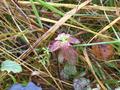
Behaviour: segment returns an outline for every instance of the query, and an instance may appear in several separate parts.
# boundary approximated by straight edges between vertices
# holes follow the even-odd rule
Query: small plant
[[[68,79],[75,75],[77,72],[76,66],[74,65],[68,64],[66,63],[63,70],[61,71],[60,76],[64,79]]]
[[[20,64],[16,63],[15,61],[7,60],[5,61],[3,61],[1,65],[1,71],[7,71],[8,73],[13,72],[14,73],[18,73],[22,72],[22,68]]]
[[[69,34],[62,33],[60,34],[56,37],[54,42],[50,45],[49,46],[50,52],[53,52],[58,51],[58,61],[61,63],[63,63],[63,61],[67,61],[67,63],[65,65],[63,70],[62,70],[60,75],[65,79],[70,79],[68,78],[76,74],[77,72],[75,64],[76,64],[78,55],[76,51],[72,46],[72,44],[77,44],[81,42],[77,39],[73,37]]]
[[[16,81],[15,77],[11,74],[9,73],[11,72],[15,73],[19,73],[22,72],[22,68],[21,65],[14,61],[10,60],[6,60],[1,63],[1,67],[0,70],[3,71],[7,71],[7,75],[9,75],[13,81],[15,84],[16,82]],[[15,89],[13,90],[17,90],[19,89]]]
[[[52,44],[49,45],[49,49],[51,53],[52,52],[58,51],[58,61],[62,63],[64,60],[68,60],[66,61],[71,64],[76,64],[77,59],[77,55],[78,56],[76,51],[75,50],[72,46],[72,44],[77,44],[81,42],[77,39],[73,37],[69,34],[62,33],[58,35],[55,39]]]
[[[40,61],[38,62],[40,62],[44,65],[49,65],[49,63],[50,53],[48,48],[43,47],[42,49],[43,53],[44,54],[40,55]]]

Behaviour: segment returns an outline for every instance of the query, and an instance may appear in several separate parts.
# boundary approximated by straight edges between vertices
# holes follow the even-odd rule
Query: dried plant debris
[[[91,49],[92,49],[92,52],[95,57],[100,60],[107,60],[111,59],[114,54],[114,50],[112,45],[108,44],[100,44],[98,45],[93,45]],[[100,42],[104,41],[99,39],[97,40],[96,41],[96,42]]]

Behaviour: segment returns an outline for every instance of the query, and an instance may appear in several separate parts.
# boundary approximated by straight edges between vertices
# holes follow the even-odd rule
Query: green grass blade
[[[62,16],[65,14],[63,13],[54,7],[47,3],[41,0],[37,0],[35,1],[39,2],[39,4],[51,10],[52,11],[53,11],[58,14]]]
[[[58,14],[62,16],[64,15],[64,13],[54,7],[46,2],[45,2],[41,0],[35,0],[41,4],[39,5],[41,5],[51,10],[52,11],[53,11]],[[75,19],[71,18],[70,19],[71,21],[86,29],[90,30],[89,28],[82,24],[76,21]],[[92,31],[93,30],[91,30],[91,31]]]
[[[30,0],[33,10],[34,13],[36,17],[41,28],[43,28],[42,21],[41,23],[40,17],[36,8],[33,2],[33,0]]]
[[[120,40],[115,40],[115,41],[103,42],[94,43],[84,44],[80,44],[74,45],[74,47],[83,46],[90,46],[103,44],[109,44],[120,43]]]

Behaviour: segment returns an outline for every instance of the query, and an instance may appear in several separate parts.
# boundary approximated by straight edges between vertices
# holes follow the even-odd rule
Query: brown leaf
[[[101,45],[96,45],[92,46],[91,50],[92,48],[92,52],[95,57],[95,58],[103,60],[106,60],[112,58],[112,57],[114,54],[113,46],[109,44],[110,45],[106,44],[99,44]]]

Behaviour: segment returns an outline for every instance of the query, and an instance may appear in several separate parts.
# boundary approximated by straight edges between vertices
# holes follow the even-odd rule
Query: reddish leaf
[[[72,37],[70,37],[69,40],[69,42],[73,44],[77,44],[81,42],[77,39]]]
[[[60,49],[61,45],[61,42],[60,41],[57,41],[53,42],[53,44],[49,45],[49,48],[50,52],[53,52],[59,49]]]
[[[71,47],[65,47],[61,48],[61,50],[62,54],[63,52],[64,58],[64,59],[68,61],[68,63],[72,64],[76,64],[78,55],[77,56],[77,52]]]
[[[112,45],[104,44],[105,45],[101,44],[99,45],[92,46],[92,52],[97,59],[106,60],[111,58],[114,54],[113,46]]]

